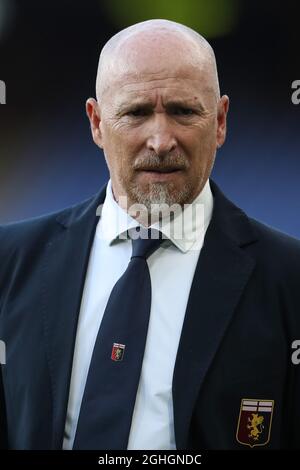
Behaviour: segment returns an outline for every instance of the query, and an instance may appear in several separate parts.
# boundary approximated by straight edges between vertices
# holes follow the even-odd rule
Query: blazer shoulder
[[[8,259],[11,255],[17,251],[29,251],[32,249],[37,249],[40,244],[44,244],[53,234],[59,225],[63,226],[67,224],[67,221],[74,221],[87,211],[90,205],[94,203],[97,198],[95,195],[91,197],[68,207],[43,215],[5,224],[0,225],[0,263]]]
[[[290,274],[292,275],[294,279],[300,279],[300,240],[274,228],[260,222],[252,218],[249,218],[251,224],[257,235],[257,238],[259,242],[256,246],[259,251],[260,258],[266,261],[272,269],[278,271],[278,275],[282,276]]]
[[[12,282],[22,282],[28,277],[29,273],[34,273],[38,267],[40,262],[49,243],[53,241],[71,226],[78,226],[89,227],[97,221],[97,217],[98,203],[102,201],[98,193],[92,197],[72,206],[45,215],[3,225],[0,226],[0,305]]]
[[[294,251],[295,255],[300,255],[300,240],[286,233],[272,227],[257,220],[253,218],[249,217],[250,222],[258,236],[264,243],[268,244],[272,248],[276,248],[280,251],[286,252],[286,250],[290,251]]]

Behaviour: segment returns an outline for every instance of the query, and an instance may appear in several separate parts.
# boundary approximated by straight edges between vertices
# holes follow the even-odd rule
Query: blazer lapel
[[[72,367],[73,351],[75,342],[77,323],[85,277],[91,248],[98,219],[96,215],[97,208],[103,203],[106,188],[102,188],[99,194],[94,198],[60,214],[56,221],[57,226],[56,233],[46,245],[43,268],[43,318],[46,341],[45,345],[49,367],[52,386],[53,404],[53,437],[52,448],[60,449],[62,445],[68,399],[69,385]]]
[[[213,216],[205,237],[204,245],[200,254],[191,288],[177,356],[173,379],[173,396],[175,433],[177,448],[184,449],[187,442],[189,428],[194,406],[200,390],[210,366],[230,322],[231,318],[254,267],[255,262],[241,247],[247,244],[253,243],[256,239],[246,215],[226,199],[216,185],[211,180],[211,185],[214,196],[214,207]]]

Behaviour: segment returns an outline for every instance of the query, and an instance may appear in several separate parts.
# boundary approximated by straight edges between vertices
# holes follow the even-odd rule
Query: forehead
[[[124,105],[134,103],[151,103],[155,104],[160,99],[164,105],[171,101],[194,102],[199,101],[204,102],[213,96],[213,89],[206,78],[205,72],[200,70],[188,70],[185,68],[174,68],[172,69],[166,69],[153,73],[149,72],[145,73],[140,72],[138,73],[124,73],[114,77],[107,88],[106,93],[102,96],[107,98],[107,103],[118,108]]]

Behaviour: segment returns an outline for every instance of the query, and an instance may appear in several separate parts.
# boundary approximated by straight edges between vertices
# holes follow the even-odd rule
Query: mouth
[[[155,172],[156,173],[170,173],[178,171],[179,171],[183,168],[173,167],[156,167],[152,168],[143,168],[139,171]]]
[[[174,168],[168,167],[170,168],[147,168],[138,170],[139,173],[147,179],[151,179],[151,181],[155,181],[159,182],[162,181],[166,181],[175,177],[181,173],[182,173],[182,169],[180,168]]]

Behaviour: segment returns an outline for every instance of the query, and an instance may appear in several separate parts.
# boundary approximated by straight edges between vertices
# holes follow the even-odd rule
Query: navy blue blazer
[[[269,449],[300,448],[300,366],[292,363],[292,342],[300,337],[300,242],[249,218],[225,197],[215,184],[211,181],[214,198],[214,211],[197,265],[190,291],[173,377],[173,395],[175,436],[178,449]],[[0,399],[1,413],[1,447],[13,449],[61,449],[65,423],[77,321],[89,255],[98,219],[96,212],[105,195],[105,186],[96,196],[79,204],[56,213],[0,227],[0,339],[6,342],[6,364],[1,367]]]

